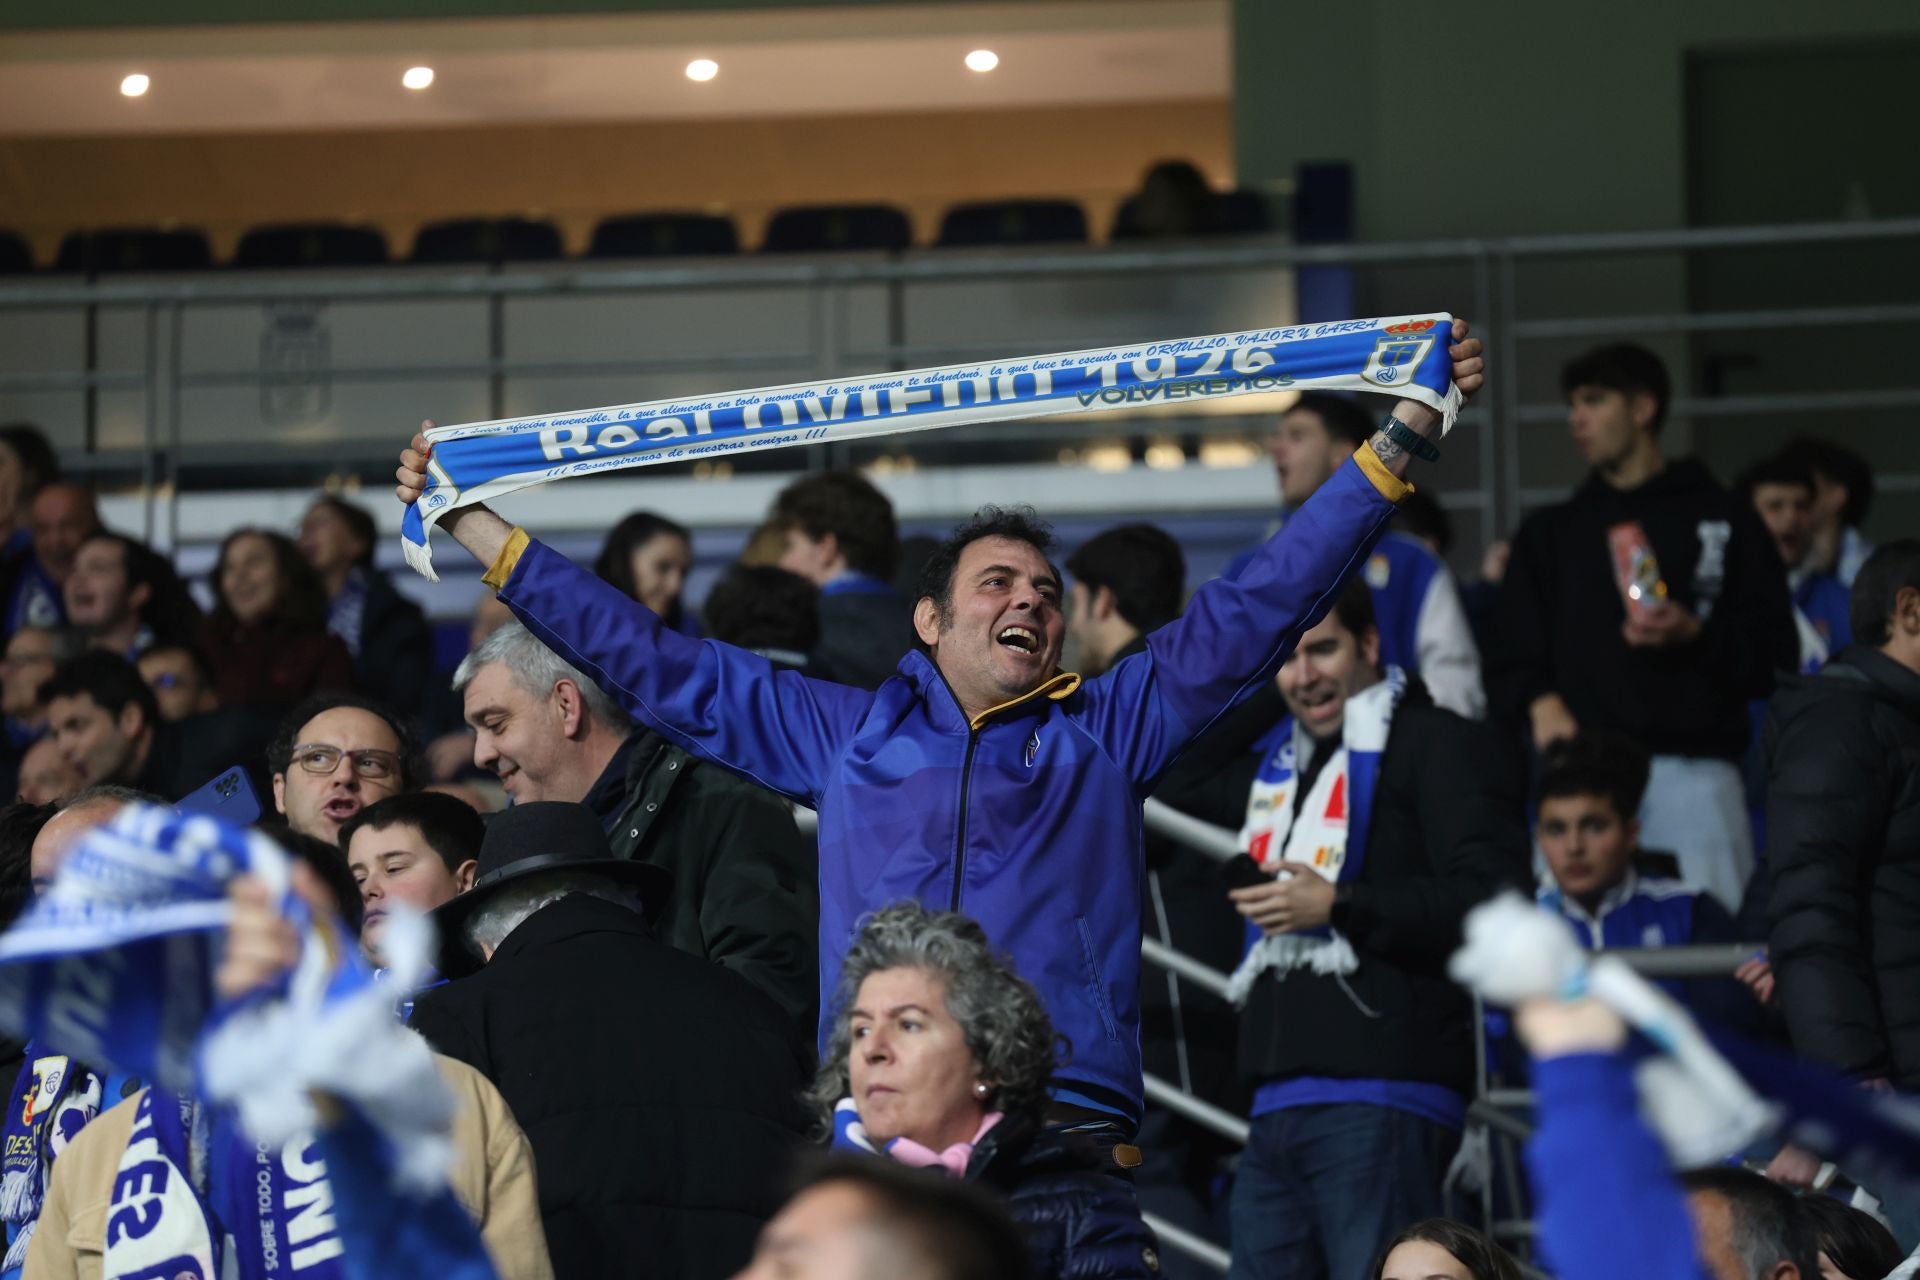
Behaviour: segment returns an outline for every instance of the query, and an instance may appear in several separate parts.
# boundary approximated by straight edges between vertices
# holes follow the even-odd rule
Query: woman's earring
[[[977,1098],[984,1101],[991,1092],[991,1088],[985,1081],[978,1081],[973,1086],[973,1092]]]

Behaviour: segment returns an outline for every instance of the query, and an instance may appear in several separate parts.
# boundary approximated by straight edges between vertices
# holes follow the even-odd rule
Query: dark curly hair
[[[825,1133],[830,1133],[834,1107],[850,1093],[850,1013],[862,982],[874,973],[897,968],[922,968],[938,975],[945,986],[945,1010],[958,1022],[990,1092],[991,1105],[1011,1118],[1037,1119],[1047,1104],[1049,1080],[1071,1047],[1056,1034],[1035,988],[1012,969],[1011,961],[993,953],[983,928],[971,918],[957,913],[931,911],[913,902],[900,902],[868,914],[845,958],[832,1003],[833,1025],[820,1069],[806,1095]]]
[[[954,529],[929,557],[922,571],[916,600],[931,598],[936,605],[942,630],[952,624],[953,580],[963,551],[974,542],[996,537],[1029,543],[1046,559],[1056,579],[1060,578],[1060,571],[1050,560],[1057,542],[1050,526],[1029,506],[1004,507],[990,505],[979,508],[971,518]]]

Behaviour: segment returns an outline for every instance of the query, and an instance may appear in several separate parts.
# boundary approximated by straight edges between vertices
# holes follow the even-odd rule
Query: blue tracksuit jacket
[[[1272,676],[1302,634],[1326,614],[1347,578],[1363,564],[1405,488],[1366,454],[1368,469],[1351,460],[1272,539],[1236,581],[1217,580],[1199,589],[1183,617],[1149,636],[1146,648],[1092,681],[1062,674],[1025,697],[969,720],[930,658],[911,652],[876,692],[815,680],[728,645],[690,640],[666,630],[654,615],[541,544],[510,545],[488,576],[505,603],[543,641],[591,677],[634,716],[679,746],[819,811],[820,959],[823,1040],[842,956],[864,913],[902,898],[968,913],[1037,989],[1072,1052],[1056,1077],[1056,1096],[1137,1120],[1143,1103],[1138,1020],[1142,877],[1141,802],[1181,750],[1228,708]]]
[[[1538,1243],[1549,1266],[1564,1280],[1706,1280],[1695,1254],[1692,1224],[1684,1194],[1675,1181],[1660,1145],[1641,1118],[1630,1065],[1618,1054],[1575,1054],[1532,1064],[1540,1123],[1525,1153],[1535,1200]]]

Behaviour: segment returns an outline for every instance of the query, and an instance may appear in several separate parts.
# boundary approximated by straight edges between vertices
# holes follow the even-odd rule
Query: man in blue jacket
[[[1138,1122],[1142,1103],[1139,1032],[1141,801],[1184,747],[1238,700],[1271,678],[1302,632],[1316,623],[1369,553],[1404,492],[1409,447],[1439,433],[1440,414],[1405,400],[1381,428],[1234,580],[1207,584],[1181,619],[1151,634],[1145,650],[1089,681],[1057,669],[1065,631],[1049,533],[1028,513],[987,508],[953,534],[929,563],[913,616],[921,645],[876,692],[813,680],[721,643],[693,641],[665,629],[657,617],[479,505],[461,508],[440,524],[488,569],[484,579],[531,631],[669,741],[819,811],[822,1018],[845,947],[865,911],[905,898],[974,915],[1039,990],[1072,1052],[1056,1078],[1057,1119],[1106,1121],[1125,1131]],[[1468,395],[1483,381],[1480,344],[1454,322],[1454,382]],[[401,456],[396,495],[410,504],[423,488],[429,443],[418,436]]]

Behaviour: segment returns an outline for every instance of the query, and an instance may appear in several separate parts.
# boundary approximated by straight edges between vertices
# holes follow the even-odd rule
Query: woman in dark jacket
[[[1046,1126],[1047,1085],[1059,1060],[1059,1042],[1034,988],[991,951],[981,927],[966,917],[902,902],[869,915],[845,958],[835,999],[835,1021],[824,1062],[809,1095],[837,1146],[873,1151],[907,1164],[936,1167],[999,1191],[1027,1237],[1035,1274],[1043,1280],[1131,1280],[1159,1273],[1155,1240],[1140,1215],[1132,1188],[1113,1164],[1112,1152],[1070,1129]]]
[[[202,629],[202,647],[215,671],[216,689],[222,705],[290,706],[318,691],[353,688],[351,659],[343,643],[326,629],[326,598],[319,578],[288,537],[263,530],[244,528],[229,535],[222,544],[212,579],[215,606]]]
[[[315,502],[302,519],[297,548],[320,576],[327,598],[327,628],[342,640],[352,658],[356,690],[407,719],[417,718],[434,689],[431,632],[421,607],[400,593],[374,563],[377,533],[373,517],[357,505],[326,495]]]

